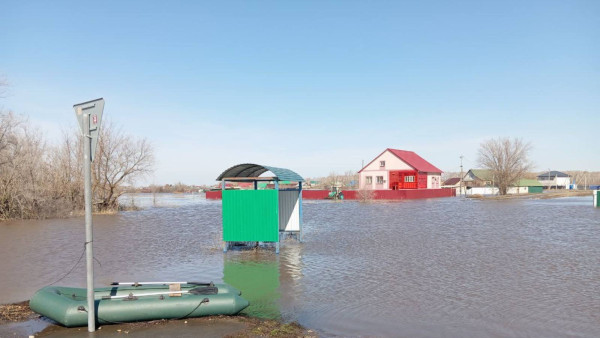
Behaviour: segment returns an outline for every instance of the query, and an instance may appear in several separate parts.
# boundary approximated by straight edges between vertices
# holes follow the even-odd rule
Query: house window
[[[405,176],[404,181],[407,182],[415,182],[415,176]]]
[[[383,176],[377,176],[377,184],[383,184],[384,182]]]
[[[372,176],[366,176],[366,184],[372,184]]]
[[[385,167],[385,161],[380,161],[380,167]]]

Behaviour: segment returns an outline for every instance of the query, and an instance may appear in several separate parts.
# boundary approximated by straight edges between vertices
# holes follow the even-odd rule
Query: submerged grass
[[[25,301],[19,303],[0,305],[0,323],[5,322],[11,322],[22,321],[27,320],[32,318],[35,314],[29,307],[29,301]]]
[[[299,337],[319,337],[314,331],[306,329],[296,322],[286,323],[275,320],[269,320],[245,317],[239,317],[243,318],[244,322],[248,325],[247,329],[232,335],[228,335],[225,337],[232,338],[268,337],[280,337],[284,338]]]

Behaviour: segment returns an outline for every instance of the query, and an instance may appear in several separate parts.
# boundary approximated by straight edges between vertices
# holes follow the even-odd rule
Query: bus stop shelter
[[[279,253],[281,234],[296,233],[299,241],[302,241],[302,184],[305,180],[293,170],[256,164],[245,163],[234,166],[226,170],[218,177],[216,181],[221,181],[222,191],[222,216],[224,251],[226,252],[231,242],[275,242],[276,253]],[[228,182],[252,182],[253,189],[226,189]],[[296,187],[280,187],[280,181],[298,182]],[[274,176],[260,176],[268,171]],[[259,182],[268,184],[262,184],[259,189]]]

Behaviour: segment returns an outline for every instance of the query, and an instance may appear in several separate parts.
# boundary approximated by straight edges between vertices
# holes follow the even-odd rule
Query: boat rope
[[[96,313],[97,320],[98,322],[101,320],[107,323],[112,324],[127,324],[131,322],[127,322],[111,321],[100,317],[96,311]],[[83,306],[81,306],[77,308],[79,311],[88,312],[86,308]]]
[[[65,274],[62,277],[50,284],[48,285],[50,286],[55,284],[63,280],[64,279],[73,272],[73,271],[79,264],[81,260],[85,254],[86,249],[86,245],[89,243],[91,243],[91,241],[89,242],[84,242],[83,249],[81,254],[79,258],[73,267]],[[92,258],[102,267],[102,265],[100,261],[95,257]]]
[[[79,258],[73,267],[64,275],[59,279],[48,285],[53,285],[61,281],[65,278],[70,274],[72,273],[72,272],[77,266],[79,264],[85,253],[85,242],[84,245],[83,250]]]
[[[176,319],[179,320],[184,319],[186,318],[198,309],[202,304],[206,302],[207,304],[209,301],[209,299],[207,298],[203,298],[199,303],[194,309],[184,316]]]

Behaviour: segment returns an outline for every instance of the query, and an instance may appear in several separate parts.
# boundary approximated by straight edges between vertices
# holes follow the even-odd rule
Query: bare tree
[[[11,113],[0,113],[0,219],[44,217],[51,212],[55,197],[52,190],[47,183],[49,174],[45,156],[47,147],[40,133],[29,126],[25,118],[17,116]]]
[[[78,134],[66,131],[63,131],[62,139],[58,145],[52,148],[48,157],[51,173],[51,181],[58,196],[65,200],[65,209],[76,210],[80,210],[84,208],[83,191],[83,172],[81,168],[83,167],[82,156],[83,147],[81,139]]]
[[[359,189],[357,191],[357,196],[360,202],[371,202],[375,197],[375,191],[370,188],[372,187],[368,186],[363,187],[365,188]]]
[[[148,140],[144,139],[136,139],[124,133],[110,122],[104,124],[99,135],[98,146],[96,157],[93,163],[93,171],[94,183],[93,187],[96,206],[98,210],[111,210],[118,209],[118,198],[124,193],[123,184],[132,184],[138,179],[152,172],[154,164],[154,157],[153,150]]]
[[[495,185],[498,187],[500,195],[505,195],[509,187],[525,176],[532,166],[529,160],[528,154],[531,148],[531,143],[525,143],[520,139],[516,138],[512,140],[508,138],[500,138],[496,139],[491,139],[483,142],[480,146],[478,154],[478,161],[481,166],[492,171]]]

